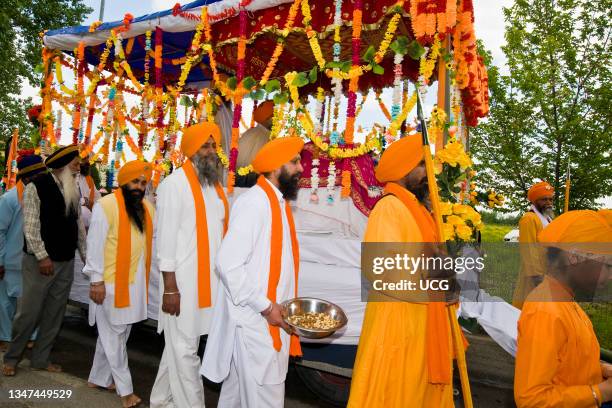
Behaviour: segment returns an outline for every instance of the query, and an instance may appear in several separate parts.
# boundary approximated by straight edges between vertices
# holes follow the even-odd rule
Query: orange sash
[[[89,188],[89,195],[88,208],[91,210],[93,208],[95,195],[95,185],[93,179],[90,175],[89,175],[85,177],[85,180]]]
[[[198,264],[198,278],[197,282],[198,288],[198,303],[199,309],[212,306],[210,282],[210,258],[207,220],[205,203],[200,182],[193,165],[190,160],[186,160],[183,166],[184,171],[192,193],[195,207],[196,221],[197,254]],[[216,182],[215,189],[224,206],[225,217],[224,224],[224,235],[227,230],[227,225],[229,217],[229,210],[228,201],[222,188],[219,183]]]
[[[131,224],[126,209],[122,189],[118,188],[114,193],[117,201],[119,218],[118,223],[118,236],[116,262],[115,285],[115,307],[122,308],[130,306],[129,283],[129,276],[131,260]],[[145,265],[146,283],[147,303],[148,301],[148,290],[151,261],[152,244],[153,226],[152,219],[147,206],[143,203],[145,211],[146,254]]]
[[[25,186],[21,180],[19,180],[16,185],[16,189],[18,201],[21,205],[23,202],[23,198],[24,188]]]
[[[271,237],[270,268],[268,282],[267,296],[272,302],[276,303],[277,295],[277,287],[280,279],[281,269],[283,234],[283,227],[281,211],[277,196],[270,185],[262,175],[257,179],[257,184],[266,194],[270,204],[272,217],[271,228]],[[299,269],[299,247],[293,218],[289,203],[285,200],[285,210],[290,229],[292,252],[294,264],[295,282],[295,296],[297,296],[298,279]],[[273,346],[277,352],[281,350],[282,344],[280,336],[280,327],[269,325],[269,329],[273,342]],[[299,338],[295,335],[291,335],[290,346],[290,356],[301,356],[302,354]]]
[[[448,316],[446,312],[446,303],[441,301],[427,302],[427,322],[426,326],[427,360],[429,382],[433,384],[450,384],[452,380],[451,351],[449,339],[451,338],[450,328],[448,324]],[[424,242],[439,242],[436,232],[436,227],[433,218],[429,212],[416,198],[411,192],[397,184],[390,182],[385,185],[385,193],[393,195],[404,204],[414,217],[420,229]]]

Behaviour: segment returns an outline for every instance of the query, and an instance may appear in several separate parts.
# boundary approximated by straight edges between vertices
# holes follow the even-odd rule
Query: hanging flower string
[[[285,26],[277,40],[277,43],[260,81],[260,86],[265,86],[275,68],[279,58],[284,49],[285,41],[290,32],[293,27],[299,7],[303,0],[294,0],[294,1],[289,11]]]
[[[239,129],[242,107],[242,93],[237,93],[234,97],[234,113],[232,127],[232,135],[230,149],[228,179],[227,188],[228,194],[232,194],[235,181],[236,166],[236,162],[238,154],[238,142],[240,129]],[[240,38],[238,44],[237,77],[238,87],[242,88],[241,82],[244,77],[245,66],[246,46],[247,14],[246,9],[241,4],[239,15],[240,24],[239,28],[240,32]]]

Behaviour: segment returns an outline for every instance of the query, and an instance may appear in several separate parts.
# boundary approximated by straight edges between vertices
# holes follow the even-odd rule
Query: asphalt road
[[[77,309],[70,307],[57,343],[52,354],[52,359],[63,366],[65,374],[86,381],[91,367],[96,341],[96,329],[88,326],[86,316]],[[146,403],[142,406],[148,406],[148,399],[154,382],[163,348],[163,337],[158,335],[153,327],[137,324],[132,330],[128,345],[129,361],[135,391]],[[473,399],[475,407],[489,408],[496,407],[509,408],[514,407],[511,389],[507,381],[479,372],[471,377]],[[334,406],[321,400],[304,385],[294,366],[290,366],[286,382],[286,390],[285,407],[292,408],[312,407],[329,408]],[[216,407],[221,385],[204,381],[206,407]],[[481,360],[486,361],[491,357],[480,356]],[[461,407],[460,396],[455,405]],[[103,396],[108,402],[108,394]],[[47,402],[44,406],[53,406]],[[39,406],[27,404],[22,406]],[[116,406],[120,406],[118,398]],[[1,402],[0,406],[6,406]]]

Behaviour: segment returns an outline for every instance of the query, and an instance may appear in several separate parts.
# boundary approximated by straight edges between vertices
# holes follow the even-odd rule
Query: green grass
[[[481,231],[482,235],[482,242],[502,242],[505,235],[510,231],[516,227],[509,225],[489,224],[485,224],[485,228]]]

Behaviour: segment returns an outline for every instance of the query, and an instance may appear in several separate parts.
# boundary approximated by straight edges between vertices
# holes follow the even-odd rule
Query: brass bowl
[[[342,309],[338,306],[330,302],[321,299],[315,298],[300,297],[286,301],[281,304],[284,310],[283,317],[284,321],[292,328],[294,333],[302,337],[313,339],[318,339],[327,337],[347,325],[348,319]],[[309,329],[289,323],[288,318],[294,315],[306,314],[307,313],[323,313],[340,322],[337,326],[332,329]]]

